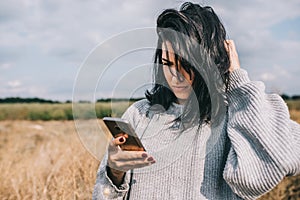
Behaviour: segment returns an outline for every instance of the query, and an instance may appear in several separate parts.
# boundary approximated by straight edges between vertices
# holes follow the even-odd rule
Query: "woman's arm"
[[[275,94],[265,94],[265,87],[263,83],[250,81],[246,71],[238,68],[231,71],[230,78],[230,83],[227,94],[228,100],[228,117],[227,130],[228,136],[231,142],[231,147],[224,170],[223,176],[234,192],[243,198],[248,199],[253,199],[258,197],[274,188],[285,176],[299,174],[300,172],[300,125],[290,119],[289,112],[286,104],[280,96]]]
[[[143,151],[123,151],[117,146],[126,142],[126,137],[121,136],[110,141],[107,151],[103,159],[100,164],[97,174],[96,181],[93,193],[93,200],[119,199],[123,199],[126,195],[129,189],[130,175],[129,171],[132,169],[148,166],[155,163],[155,159],[147,153]],[[127,120],[135,127],[137,122],[134,120],[138,114],[136,109],[134,105],[126,110],[122,117]]]

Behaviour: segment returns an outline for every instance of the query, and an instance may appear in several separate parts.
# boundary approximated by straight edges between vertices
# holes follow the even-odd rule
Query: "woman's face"
[[[176,61],[173,49],[170,42],[168,41],[167,41],[163,43],[162,48],[162,58],[163,70],[165,78],[170,88],[173,92],[177,98],[179,104],[184,104],[186,100],[187,100],[193,89],[192,85],[194,78],[194,73],[190,76],[182,67],[180,63],[178,63],[178,70],[177,72],[176,65]]]

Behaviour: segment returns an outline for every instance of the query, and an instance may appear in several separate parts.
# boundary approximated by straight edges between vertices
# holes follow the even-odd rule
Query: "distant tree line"
[[[111,102],[125,102],[127,101],[132,102],[137,101],[142,99],[144,98],[104,98],[96,100],[97,103],[102,103],[102,102],[106,103]],[[80,100],[80,101],[77,102],[79,103],[91,103],[91,101],[84,100]],[[72,103],[72,101],[68,101],[70,100],[66,101],[66,103]]]
[[[27,98],[13,97],[9,97],[7,98],[0,98],[0,104],[3,103],[39,103],[58,104],[63,102],[51,100],[39,98]],[[137,101],[143,99],[143,98],[102,98],[104,99],[99,99],[96,101],[97,103],[104,102],[121,102],[128,101],[132,102]],[[300,99],[300,95],[295,95],[291,96],[284,94],[282,94],[281,97],[285,100],[298,100]],[[79,101],[79,103],[91,103],[90,101],[86,101],[82,100],[83,101]],[[64,102],[67,103],[72,103],[71,99]]]
[[[7,97],[9,98],[0,99],[0,103],[48,103],[53,104],[60,103],[59,101],[47,100],[48,99],[34,98],[28,98],[12,97]]]
[[[0,98],[0,103],[41,103],[56,104],[61,103],[63,102],[39,98],[35,97],[36,98],[29,98],[13,97],[10,97],[6,98]],[[137,101],[143,98],[129,98],[131,99],[125,98],[106,98],[104,99],[99,99],[95,102],[114,102],[131,101]],[[89,101],[81,100],[79,103],[92,103]],[[64,102],[67,103],[72,103],[71,99]]]
[[[300,95],[295,95],[291,96],[284,94],[282,94],[281,97],[285,100],[299,100],[300,99]]]
[[[126,98],[106,98],[104,99],[98,99],[97,102],[114,102],[129,101],[137,101],[142,99],[144,98],[128,98],[130,99]]]

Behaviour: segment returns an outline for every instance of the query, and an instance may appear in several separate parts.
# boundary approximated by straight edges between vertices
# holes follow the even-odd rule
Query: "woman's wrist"
[[[107,174],[108,176],[114,184],[115,185],[118,187],[122,184],[125,174],[125,172],[121,171],[111,168],[108,165],[107,167]]]

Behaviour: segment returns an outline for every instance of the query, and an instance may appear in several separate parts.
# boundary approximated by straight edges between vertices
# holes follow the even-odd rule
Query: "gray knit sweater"
[[[202,125],[200,129],[196,126],[183,128],[173,120],[181,114],[183,105],[174,104],[166,111],[162,113],[148,112],[149,106],[147,100],[138,101],[128,108],[122,117],[129,121],[135,129],[146,149],[155,159],[156,163],[150,166],[135,170],[131,173],[127,172],[123,184],[117,188],[108,177],[106,173],[107,155],[105,155],[100,165],[93,194],[93,199],[126,199],[128,195],[130,200],[164,200],[175,199],[182,200],[205,199],[231,199],[255,199],[273,188],[286,176],[300,174],[300,125],[290,119],[288,109],[284,101],[277,95],[264,93],[264,83],[250,81],[246,71],[239,69],[230,74],[230,83],[227,95],[228,107],[228,114],[218,126],[212,127],[208,124]]]

